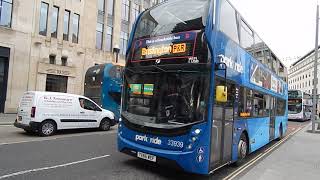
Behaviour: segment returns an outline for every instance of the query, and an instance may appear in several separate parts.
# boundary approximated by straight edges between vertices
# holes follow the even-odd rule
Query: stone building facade
[[[314,50],[312,50],[309,52],[304,56],[299,59],[290,66],[289,75],[289,89],[292,90],[302,90],[302,91],[307,93],[312,94],[313,87],[314,69],[314,61],[315,55]],[[318,68],[318,78],[320,77],[319,68],[320,70],[320,65],[318,65],[317,70]],[[316,90],[316,94],[319,94],[319,83],[318,86]],[[318,62],[319,63],[319,59]]]
[[[0,95],[0,113],[15,113],[20,98],[25,91],[37,90],[38,91],[55,91],[66,92],[76,94],[83,94],[84,78],[87,69],[95,64],[99,64],[113,62],[118,59],[120,63],[124,64],[124,56],[132,24],[140,12],[147,8],[163,1],[155,0],[0,0],[0,86],[1,90]],[[120,49],[120,53],[116,59],[117,53]]]

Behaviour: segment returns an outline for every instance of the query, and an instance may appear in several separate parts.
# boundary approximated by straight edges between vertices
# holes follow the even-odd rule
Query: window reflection
[[[79,33],[79,27],[80,15],[76,14],[74,14],[73,17],[73,24],[72,29],[73,27],[72,42],[74,43],[78,43]]]
[[[51,23],[52,23],[51,28],[51,37],[57,38],[58,23],[59,9],[58,7],[54,6],[52,12],[53,10],[52,14],[52,18]]]
[[[2,26],[11,27],[12,11],[12,0],[0,0],[0,6],[1,4],[0,13],[0,26]]]
[[[46,36],[47,32],[47,28],[48,12],[48,7],[49,5],[47,3],[41,2],[40,16],[39,29],[39,34],[45,36]]]

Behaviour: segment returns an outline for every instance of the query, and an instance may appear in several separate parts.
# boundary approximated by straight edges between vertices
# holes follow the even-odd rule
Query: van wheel
[[[55,123],[52,121],[45,121],[41,123],[39,127],[39,132],[40,136],[49,136],[53,135],[56,131],[56,127],[57,128]]]
[[[243,162],[248,153],[248,142],[246,137],[244,133],[241,136],[237,146],[238,148],[237,153],[238,151],[238,159],[235,163],[236,166],[240,166]]]
[[[100,130],[105,131],[111,130],[110,129],[111,125],[110,124],[110,120],[107,118],[103,119],[100,123],[100,128],[99,126]]]

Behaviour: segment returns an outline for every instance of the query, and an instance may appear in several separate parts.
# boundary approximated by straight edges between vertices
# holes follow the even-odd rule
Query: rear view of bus
[[[289,90],[288,93],[288,119],[293,120],[305,121],[311,119],[312,109],[312,102],[311,95],[304,92],[300,90]]]
[[[93,66],[88,69],[85,76],[84,92],[84,96],[85,96],[91,99],[103,108],[112,111],[115,115],[115,119],[118,120],[120,116],[120,108],[121,94],[122,72],[123,66],[117,65],[111,63],[102,64]]]

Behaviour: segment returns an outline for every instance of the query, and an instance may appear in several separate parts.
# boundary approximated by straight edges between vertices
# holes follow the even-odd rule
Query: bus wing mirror
[[[219,102],[227,102],[227,87],[225,86],[216,86],[216,101]]]

